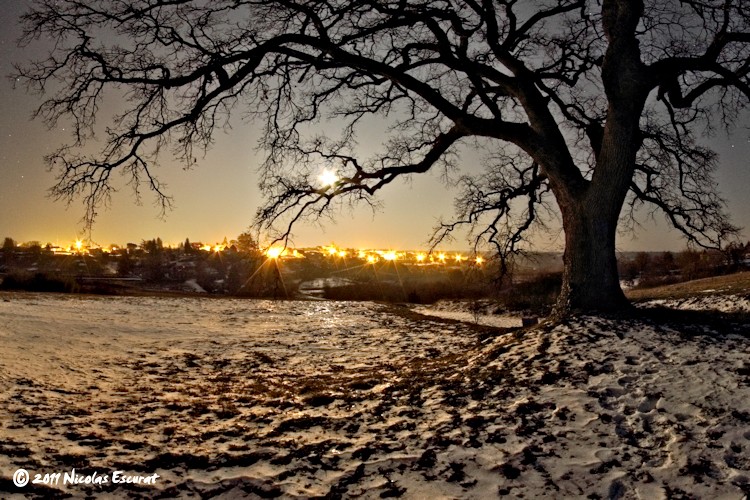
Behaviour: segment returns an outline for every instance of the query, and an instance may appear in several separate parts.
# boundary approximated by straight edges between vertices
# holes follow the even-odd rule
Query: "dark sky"
[[[263,155],[253,150],[258,136],[252,124],[235,123],[228,133],[218,133],[216,144],[194,169],[186,172],[177,164],[166,160],[158,166],[157,174],[168,185],[168,193],[175,198],[175,209],[161,219],[150,195],[145,193],[142,206],[137,206],[128,188],[122,185],[108,210],[102,211],[92,235],[93,241],[100,244],[134,242],[158,236],[168,243],[182,242],[186,237],[207,243],[220,242],[225,236],[232,239],[249,225],[261,199],[257,187],[257,167]],[[11,79],[5,78],[0,82],[0,237],[10,236],[22,242],[30,240],[66,244],[82,234],[83,205],[75,203],[68,207],[47,197],[47,190],[54,184],[55,174],[46,170],[42,157],[71,138],[63,123],[56,130],[49,130],[39,121],[30,122],[30,116],[39,99],[19,89],[13,91]],[[451,216],[453,192],[442,183],[438,175],[429,173],[391,187],[379,197],[384,207],[374,215],[367,207],[354,211],[345,208],[334,221],[324,221],[322,227],[312,224],[298,226],[293,244],[301,246],[335,243],[347,247],[417,249],[423,247],[438,216]],[[709,142],[721,155],[721,166],[717,179],[736,224],[745,227],[744,238],[750,237],[750,137],[745,122],[729,140],[721,132]],[[41,52],[17,49],[16,41],[19,34],[18,17],[26,8],[27,0],[4,0],[0,16],[0,72],[4,76],[13,73],[12,63],[28,61]],[[664,224],[662,215],[657,215],[655,222],[644,216],[642,228],[634,235],[622,235],[617,243],[620,250],[680,250],[685,242]],[[563,241],[559,231],[539,236],[535,239],[541,250],[562,250]],[[375,130],[360,139],[360,145],[378,141],[379,133]],[[460,239],[449,246],[453,248],[468,248]]]

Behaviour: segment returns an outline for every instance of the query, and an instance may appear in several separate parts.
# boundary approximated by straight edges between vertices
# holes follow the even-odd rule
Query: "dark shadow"
[[[640,308],[634,310],[633,316],[637,318],[655,323],[667,327],[674,327],[685,336],[694,336],[703,335],[715,337],[719,335],[738,335],[750,337],[750,313],[742,312],[725,312],[706,310],[679,310],[662,307]]]

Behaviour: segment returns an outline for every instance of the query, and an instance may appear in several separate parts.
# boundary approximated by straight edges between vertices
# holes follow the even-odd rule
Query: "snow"
[[[750,295],[743,295],[715,293],[707,296],[699,296],[677,299],[659,299],[650,301],[641,305],[645,308],[662,307],[673,309],[699,311],[707,310],[712,311],[740,313],[750,313]],[[704,290],[700,293],[721,292],[721,290]]]
[[[747,324],[729,319],[705,328],[664,322],[580,316],[565,322],[512,332],[416,315],[411,310],[370,303],[314,301],[263,301],[207,298],[83,297],[46,294],[1,294],[0,305],[0,496],[4,498],[48,497],[56,495],[130,497],[308,498],[312,497],[495,498],[743,498],[750,490],[750,340]],[[64,485],[17,488],[9,478],[21,466],[33,474],[66,471],[160,475],[154,485]],[[742,313],[742,297],[708,298],[702,306],[734,303]]]
[[[352,281],[344,278],[336,277],[330,277],[326,278],[319,278],[301,283],[298,288],[300,293],[312,297],[323,297],[326,288],[333,288],[351,285]]]
[[[449,301],[445,300],[429,306],[414,306],[413,310],[419,314],[452,320],[500,328],[509,328],[520,327],[522,324],[521,318],[517,316],[492,314],[490,310],[493,307],[489,304],[481,302],[474,303],[463,301]],[[476,314],[470,310],[473,308],[476,312]]]
[[[196,279],[190,279],[184,282],[184,286],[186,290],[198,293],[207,293],[206,290],[197,283]]]

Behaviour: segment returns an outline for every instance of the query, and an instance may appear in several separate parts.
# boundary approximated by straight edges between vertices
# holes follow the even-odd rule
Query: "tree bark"
[[[642,62],[635,30],[644,8],[641,0],[605,0],[603,7],[603,24],[609,43],[602,67],[602,79],[609,104],[607,116],[596,156],[596,166],[590,184],[582,191],[575,192],[571,199],[556,195],[563,217],[563,227],[566,237],[562,289],[554,311],[555,317],[562,317],[574,311],[614,312],[629,309],[630,305],[620,287],[615,248],[617,224],[634,171],[636,156],[641,144],[639,121],[650,88],[645,84],[646,69]]]
[[[559,318],[576,311],[616,312],[629,309],[630,305],[620,287],[615,248],[616,231],[618,218],[607,214],[607,207],[595,200],[587,200],[577,206],[575,210],[564,210],[564,229],[566,241],[562,287],[553,315]]]
[[[643,99],[635,99],[631,102],[619,107],[612,105],[610,109],[610,119],[605,127],[596,170],[590,183],[585,189],[574,194],[572,199],[558,198],[566,240],[562,289],[555,308],[555,316],[560,317],[575,311],[592,311],[613,312],[629,309],[630,305],[620,288],[615,246],[618,221],[630,183],[640,139],[637,125]]]

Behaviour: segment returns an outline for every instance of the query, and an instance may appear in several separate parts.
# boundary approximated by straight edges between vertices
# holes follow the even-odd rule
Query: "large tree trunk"
[[[618,221],[629,186],[638,147],[637,130],[632,124],[637,122],[637,110],[627,109],[620,117],[615,109],[611,114],[614,118],[605,127],[596,170],[590,183],[586,188],[567,197],[557,197],[563,220],[563,227],[566,238],[562,289],[555,310],[555,315],[561,317],[573,311],[589,311],[612,312],[629,308],[629,304],[620,287],[615,248]]]
[[[621,311],[630,307],[620,287],[615,250],[615,242],[618,219],[632,178],[638,149],[641,141],[639,121],[649,90],[643,83],[645,79],[645,68],[640,59],[640,50],[634,33],[643,10],[642,0],[623,1],[605,0],[603,7],[603,24],[610,43],[602,65],[602,79],[609,102],[606,124],[601,132],[601,142],[594,141],[596,166],[590,183],[583,190],[568,190],[563,187],[557,187],[556,197],[563,216],[563,227],[566,237],[562,290],[555,308],[555,316],[562,317],[574,311],[589,311],[610,312]]]
[[[590,200],[578,205],[575,210],[564,210],[564,228],[566,240],[562,289],[553,314],[559,318],[575,311],[590,311],[611,312],[627,310],[630,306],[620,287],[615,248],[615,240],[618,216],[599,203]]]

